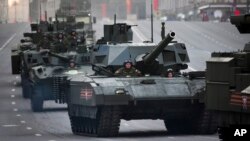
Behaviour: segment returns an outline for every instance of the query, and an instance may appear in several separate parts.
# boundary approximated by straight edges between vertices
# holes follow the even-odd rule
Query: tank
[[[250,95],[250,48],[250,43],[247,43],[243,50],[239,51],[231,52],[216,52],[212,53],[211,59],[207,61],[206,84],[207,89],[206,94],[206,106],[208,110],[215,112],[218,117],[219,133],[219,138],[224,141],[231,140],[245,140],[245,138],[243,137],[238,138],[234,136],[236,129],[246,128],[245,127],[250,126],[250,107],[249,103]],[[231,23],[236,26],[240,33],[245,34],[250,33],[250,14],[246,15],[234,16],[231,17]],[[250,138],[246,138],[247,141]]]
[[[67,82],[69,78],[73,75],[79,74],[80,75],[85,75],[91,72],[92,72],[91,67],[91,65],[89,65],[89,58],[88,53],[69,52],[57,54],[56,53],[48,52],[49,60],[50,60],[49,64],[44,64],[35,66],[30,69],[29,76],[29,80],[30,80],[29,84],[31,87],[30,100],[31,98],[31,107],[32,111],[36,112],[40,112],[43,111],[43,105],[44,101],[50,100],[54,100],[57,103],[67,103],[67,90],[68,84]]]
[[[90,52],[88,48],[92,46],[87,45],[86,42],[82,36],[78,37],[79,36],[64,35],[60,33],[57,39],[50,43],[47,47],[47,49],[40,48],[36,48],[36,50],[27,50],[21,53],[22,63],[21,75],[23,90],[23,98],[31,98],[31,108],[34,112],[38,112],[43,111],[43,102],[46,100],[54,100],[58,103],[66,103],[66,92],[62,89],[66,87],[61,87],[62,83],[66,83],[66,79],[71,75],[76,74],[74,73],[85,74],[88,69],[92,67],[88,65],[90,61]],[[70,67],[70,63],[74,65],[74,67]]]
[[[164,120],[166,128],[169,133],[185,134],[189,133],[194,134],[208,134],[216,132],[216,123],[212,113],[205,110],[204,104],[205,84],[204,75],[199,75],[205,72],[191,72],[192,79],[189,78],[189,74],[183,75],[180,71],[188,68],[189,57],[186,48],[185,44],[174,41],[175,33],[171,31],[159,44],[149,43],[132,43],[132,37],[133,33],[131,29],[132,26],[124,23],[116,23],[113,25],[104,25],[104,37],[98,40],[91,56],[92,70],[96,73],[93,75],[73,75],[69,81],[69,85],[68,94],[69,98],[68,105],[68,112],[71,124],[72,132],[78,135],[84,135],[105,137],[110,136],[117,136],[119,133],[120,119],[128,120],[139,119],[160,119]],[[114,74],[116,70],[122,67],[125,60],[131,60],[135,68],[141,71],[142,76],[138,77],[126,76],[118,76]],[[173,77],[166,75],[171,68],[173,72]]]
[[[21,53],[28,50],[36,50],[37,47],[36,46],[43,38],[43,36],[49,36],[49,35],[51,31],[49,27],[53,25],[49,25],[51,24],[41,22],[40,24],[33,24],[35,23],[30,24],[30,27],[32,32],[29,32],[23,33],[23,39],[21,39],[19,45],[15,46],[17,47],[12,48],[11,53],[12,75],[13,74],[20,74],[21,72],[21,64],[22,60]]]
[[[64,53],[74,51],[78,53],[85,53],[94,45],[86,41],[86,36],[83,32],[85,31],[79,31],[75,28],[69,28],[69,32],[49,31],[38,31],[39,27],[41,27],[41,23],[40,25],[35,24],[31,24],[32,32],[22,34],[25,38],[21,40],[21,44],[17,49],[13,49],[11,58],[12,60],[12,73],[21,75],[22,95],[25,98],[30,98],[31,89],[29,75],[31,68],[40,65],[45,65],[49,64],[49,56],[46,52],[48,51],[56,53]],[[73,37],[72,34],[74,31],[75,35]],[[89,53],[88,56],[89,59]]]
[[[12,60],[12,72],[16,72],[12,74],[20,74],[21,78],[22,94],[23,98],[30,98],[30,93],[29,76],[29,72],[32,67],[39,65],[48,63],[48,57],[46,54],[46,53],[50,48],[48,44],[46,47],[48,49],[43,49],[40,45],[43,39],[43,37],[41,36],[47,37],[48,35],[38,35],[42,37],[41,38],[39,42],[34,41],[33,39],[34,39],[33,35],[36,36],[37,36],[37,34],[31,33],[24,33],[24,36],[27,38],[21,40],[21,44],[17,50],[13,49],[11,58]],[[51,42],[56,42],[52,40]]]

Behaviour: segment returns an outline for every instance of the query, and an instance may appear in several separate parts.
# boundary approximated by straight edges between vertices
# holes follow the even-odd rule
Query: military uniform
[[[50,49],[50,41],[47,39],[43,39],[39,41],[41,42],[38,43],[38,46],[44,49]]]
[[[132,67],[129,69],[127,69],[123,67],[123,68],[118,69],[115,73],[115,75],[122,76],[140,76],[141,74],[141,72],[135,68],[133,67]]]

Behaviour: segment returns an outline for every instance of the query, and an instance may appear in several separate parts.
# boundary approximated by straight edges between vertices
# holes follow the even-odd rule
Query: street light
[[[14,1],[12,6],[14,6],[15,13],[15,17],[14,21],[16,24],[17,20],[17,12],[16,7],[18,4],[18,2],[16,0]]]

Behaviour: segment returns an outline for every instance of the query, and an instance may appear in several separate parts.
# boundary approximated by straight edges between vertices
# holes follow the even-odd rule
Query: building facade
[[[146,4],[148,0],[91,0],[92,11],[93,15],[98,17],[99,18],[107,17],[112,19],[115,13],[119,19],[126,19],[128,15],[136,15],[138,19],[144,19],[146,16]]]
[[[204,15],[208,17],[210,19],[215,19],[219,17],[222,18],[227,18],[231,15],[233,15],[235,10],[237,10],[241,13],[246,13],[250,10],[247,9],[247,4],[250,0],[159,0],[159,13],[162,15],[175,16],[181,13],[184,14],[186,18],[190,18],[189,17],[194,15],[203,17]]]
[[[0,0],[0,23],[7,23],[8,21],[8,0]]]

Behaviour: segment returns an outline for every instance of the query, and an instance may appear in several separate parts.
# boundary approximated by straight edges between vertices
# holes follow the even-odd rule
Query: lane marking
[[[19,76],[16,76],[16,79],[19,79]]]
[[[20,122],[20,123],[25,124],[27,122],[23,120],[21,121]]]
[[[16,108],[14,108],[13,111],[17,112],[19,110]]]
[[[11,124],[9,125],[2,125],[2,127],[16,127],[20,125],[16,125],[12,124],[14,125]]]
[[[35,136],[39,137],[43,135],[40,134],[35,134]]]
[[[14,101],[12,101],[11,104],[14,105],[17,103]]]
[[[16,35],[16,33],[15,33],[1,46],[0,51],[0,52],[6,47],[7,47],[8,44],[13,40]]]
[[[50,141],[57,141],[55,140],[47,140]]]
[[[21,117],[21,115],[19,114],[15,115],[18,117]]]
[[[26,127],[27,130],[32,130],[32,128],[30,127]]]
[[[16,90],[14,89],[10,90],[13,92]]]
[[[13,82],[14,85],[17,85],[17,82]]]
[[[15,98],[15,95],[11,95],[11,98]]]

